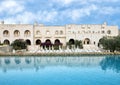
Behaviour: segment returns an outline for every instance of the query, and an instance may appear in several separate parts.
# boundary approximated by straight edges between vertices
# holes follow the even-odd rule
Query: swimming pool
[[[0,57],[0,85],[119,85],[120,83],[120,57],[118,56],[86,56],[82,57],[78,56],[64,57],[39,57],[35,56],[31,57],[23,57],[19,56],[11,57],[10,56],[6,57],[2,56],[4,57]]]

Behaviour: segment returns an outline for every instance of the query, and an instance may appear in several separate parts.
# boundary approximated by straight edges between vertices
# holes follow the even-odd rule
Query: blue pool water
[[[82,57],[78,56],[68,57],[23,57],[19,56],[13,57],[4,57],[4,56],[0,58],[0,85],[120,85],[120,57],[118,56],[86,56]]]

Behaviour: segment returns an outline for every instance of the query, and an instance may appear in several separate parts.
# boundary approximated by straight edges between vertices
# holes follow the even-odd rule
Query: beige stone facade
[[[24,39],[28,44],[29,45],[38,45],[47,41],[47,40],[54,44],[56,40],[62,43],[64,47],[65,45],[66,47],[66,42],[73,41],[74,44],[74,40],[82,40],[83,45],[87,45],[86,44],[98,46],[98,43],[100,39],[104,36],[117,36],[119,34],[118,27],[119,26],[108,26],[107,23],[105,23],[98,25],[94,24],[96,25],[89,24],[83,25],[85,24],[79,25],[71,24],[63,26],[45,26],[42,24],[33,24],[35,25],[29,24],[4,24],[4,22],[3,21],[0,25],[0,42],[6,44],[11,44],[14,40],[19,39]]]

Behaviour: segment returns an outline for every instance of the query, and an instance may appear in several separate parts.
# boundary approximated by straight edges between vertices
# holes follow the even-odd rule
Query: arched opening
[[[54,42],[54,50],[60,50],[58,49],[62,48],[62,44],[59,39],[56,39]]]
[[[26,43],[27,45],[31,45],[31,41],[28,39],[27,38]]]
[[[10,41],[6,39],[5,41],[4,39],[4,44],[6,45],[10,45]]]
[[[3,32],[3,36],[7,37],[8,35],[9,37],[9,32],[10,31],[6,30]]]
[[[41,40],[37,39],[36,41],[36,45],[40,45],[41,44]]]
[[[70,49],[74,48],[75,44],[75,40],[74,39],[70,39],[68,43],[67,41],[67,45],[69,48]]]
[[[59,38],[58,40],[57,38],[54,43],[57,44],[61,43],[60,42]]]
[[[90,39],[89,38],[85,38],[84,43],[85,44],[90,44]]]
[[[96,44],[95,40],[94,42],[94,46]]]
[[[41,46],[43,46],[43,49],[47,49],[48,50],[52,49],[52,45],[53,45],[49,39],[48,39],[43,43],[41,43]]]
[[[28,30],[27,29],[24,33],[25,37],[27,37],[31,35],[31,32]]]
[[[48,38],[45,42],[47,44],[51,44],[51,42]]]
[[[100,43],[98,43],[98,47],[100,47]]]
[[[14,36],[17,37],[20,35],[20,31],[19,30],[15,30],[14,32]]]
[[[74,45],[75,43],[74,39],[70,39],[69,42],[71,45]]]
[[[102,46],[100,42],[102,42],[102,39],[99,39],[98,46],[100,48],[102,48]]]

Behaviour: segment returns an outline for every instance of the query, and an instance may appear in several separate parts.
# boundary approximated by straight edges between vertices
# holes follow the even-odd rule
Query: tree
[[[76,47],[74,48],[83,48],[82,41],[81,40],[79,41],[80,40],[76,40],[75,39],[74,44],[70,43],[72,42],[67,42],[67,44],[71,50],[72,46],[73,45]]]
[[[14,48],[13,49],[17,50],[26,49],[27,47],[27,46],[26,42],[22,39],[17,39],[10,45]]]
[[[120,51],[120,36],[116,36],[118,37],[105,37],[101,38],[99,42],[103,47],[103,49],[108,50],[110,50],[110,52],[114,52],[116,49],[116,51]]]
[[[81,40],[79,41],[80,40],[75,40],[75,48],[83,48],[82,41]]]

